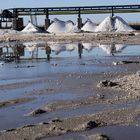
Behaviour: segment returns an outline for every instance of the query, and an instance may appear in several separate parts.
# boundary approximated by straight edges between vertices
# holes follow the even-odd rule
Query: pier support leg
[[[17,30],[17,18],[14,18],[12,22],[12,28],[13,30]]]
[[[23,23],[23,18],[14,18],[12,24],[12,29],[17,30],[22,30],[24,26]]]
[[[50,19],[46,18],[45,21],[45,29],[47,30],[50,25]]]
[[[17,21],[17,26],[18,30],[22,30],[24,27],[24,25],[23,18],[18,18]]]
[[[2,21],[0,19],[0,30],[2,27]]]
[[[112,17],[114,17],[114,10],[112,6]]]
[[[82,25],[82,18],[78,18],[77,20],[78,24],[78,29],[81,29]]]

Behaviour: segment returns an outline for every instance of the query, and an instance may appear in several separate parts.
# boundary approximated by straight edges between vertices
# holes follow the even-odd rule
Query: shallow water
[[[76,110],[72,110],[72,109],[53,112],[47,115],[41,115],[41,117],[28,117],[24,115],[35,109],[40,107],[46,104],[54,102],[59,100],[75,100],[89,96],[94,94],[94,92],[89,92],[72,89],[59,90],[57,83],[59,84],[63,78],[59,78],[59,74],[73,74],[78,73],[80,75],[90,73],[96,74],[109,73],[124,73],[129,71],[129,66],[127,65],[123,66],[119,65],[117,67],[112,65],[112,61],[131,60],[139,60],[137,56],[140,56],[140,45],[131,45],[113,44],[107,45],[103,44],[87,43],[74,43],[70,44],[47,42],[49,43],[36,42],[23,43],[25,44],[18,43],[18,46],[24,47],[17,53],[20,55],[20,59],[5,63],[4,55],[9,56],[10,52],[14,57],[15,53],[15,49],[17,49],[17,44],[13,43],[8,45],[8,47],[1,47],[0,51],[2,63],[4,60],[4,65],[0,65],[0,86],[13,84],[25,82],[30,82],[38,80],[48,79],[54,81],[51,83],[47,82],[41,83],[37,82],[30,85],[30,84],[23,87],[19,87],[11,89],[6,89],[0,90],[0,101],[7,100],[24,97],[35,97],[36,99],[30,102],[9,107],[0,109],[0,130],[18,127],[24,125],[28,123],[35,123],[57,117],[69,117],[88,114],[110,109],[125,107],[129,107],[129,105],[115,105],[110,107],[102,105],[97,105],[95,108],[91,107],[84,107]],[[39,95],[35,94],[30,95],[29,93],[36,90],[45,89],[43,88],[54,89],[53,93]],[[50,59],[47,59],[47,54],[50,54]],[[133,103],[132,107],[136,105],[140,103]],[[48,46],[51,48],[51,54],[49,49],[48,50]]]

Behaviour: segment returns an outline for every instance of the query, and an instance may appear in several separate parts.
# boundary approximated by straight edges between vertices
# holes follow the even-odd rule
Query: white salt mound
[[[98,26],[89,19],[87,19],[85,23],[81,29],[83,31],[94,32],[96,27]]]
[[[135,30],[127,24],[121,17],[116,16],[115,18],[114,16],[115,21],[114,19],[115,24],[114,22],[115,27],[114,27],[116,32],[130,32]]]
[[[64,22],[66,21],[62,21],[56,18],[55,18],[53,23],[51,24],[47,30],[48,32],[53,33],[71,33],[76,31],[76,27],[72,21],[69,21],[71,20]]]
[[[31,23],[27,23],[29,24],[20,32],[29,33],[33,33],[40,32],[40,29]]]
[[[96,27],[95,32],[110,32],[114,30],[113,26],[112,17],[109,16],[106,18]]]
[[[130,32],[135,31],[134,29],[127,24],[127,22],[125,22],[122,18],[118,16],[114,17],[110,17],[110,16],[106,18],[95,28],[95,32],[113,32],[111,31],[120,32]]]

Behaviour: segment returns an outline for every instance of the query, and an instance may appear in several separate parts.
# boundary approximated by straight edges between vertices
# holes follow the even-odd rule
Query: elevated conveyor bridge
[[[49,16],[50,15],[71,15],[75,14],[78,15],[78,26],[80,29],[82,22],[81,15],[84,14],[105,14],[110,13],[113,17],[114,15],[114,13],[135,13],[140,12],[140,5],[110,5],[108,6],[85,6],[67,7],[49,7],[31,8],[12,8],[3,10],[3,13],[1,15],[1,21],[5,21],[3,19],[7,18],[10,19],[14,19],[15,28],[16,28],[17,24],[16,20],[21,16],[39,15],[45,15],[46,17],[45,21],[45,25],[48,27],[50,23]]]

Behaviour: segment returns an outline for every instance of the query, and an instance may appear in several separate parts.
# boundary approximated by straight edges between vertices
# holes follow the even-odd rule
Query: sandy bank
[[[8,34],[0,35],[0,40],[1,42],[9,40],[14,41],[42,41],[65,42],[80,42],[78,41],[85,42],[92,42],[94,41],[98,43],[111,43],[128,44],[138,44],[140,43],[139,36],[140,38],[140,33],[138,32],[131,33],[123,32],[121,33],[77,33],[59,34],[37,34],[39,33],[33,34],[22,34],[24,33]]]

